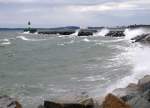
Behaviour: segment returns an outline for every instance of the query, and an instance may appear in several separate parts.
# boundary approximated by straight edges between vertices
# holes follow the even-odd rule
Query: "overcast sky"
[[[33,27],[49,27],[68,26],[84,26],[82,27],[89,26],[114,26],[118,25],[139,24],[150,24],[150,0],[0,0],[0,27],[26,27],[27,21],[30,20],[32,24]]]

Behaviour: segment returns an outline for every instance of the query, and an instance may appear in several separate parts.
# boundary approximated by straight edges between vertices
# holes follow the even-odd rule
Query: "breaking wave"
[[[147,31],[145,29],[141,28],[137,29],[126,29],[124,33],[125,35],[125,39],[129,40],[130,39],[142,34],[146,33]]]
[[[11,43],[9,39],[5,38],[6,39],[0,39],[0,45],[10,45]]]
[[[110,30],[105,28],[101,30],[96,33],[93,34],[93,36],[105,36],[109,31]]]
[[[31,39],[24,36],[19,36],[15,37],[26,41],[42,41],[47,39]]]
[[[119,80],[107,88],[106,93],[111,92],[116,88],[122,88],[126,87],[129,83],[137,83],[138,80],[146,75],[149,75],[150,73],[149,67],[150,61],[150,56],[149,58],[150,52],[150,47],[138,45],[134,46],[132,46],[132,47],[128,49],[128,51],[123,54],[127,56],[129,61],[132,65],[133,68],[132,69],[129,75],[121,79],[117,79]]]
[[[70,35],[74,36],[78,36],[78,34],[80,30],[79,29],[75,31],[76,32]]]
[[[86,42],[90,42],[90,40],[86,38],[85,37],[82,41]]]

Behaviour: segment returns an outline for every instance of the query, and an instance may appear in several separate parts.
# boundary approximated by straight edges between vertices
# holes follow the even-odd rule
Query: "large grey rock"
[[[150,108],[150,91],[147,91],[141,95],[138,95],[129,101],[127,103],[133,107],[131,108]]]
[[[141,34],[143,35],[139,35],[131,39],[132,40],[134,40],[134,42],[140,42],[145,43],[150,42],[150,34]]]
[[[113,30],[115,31],[110,31],[104,36],[117,37],[121,37],[125,36],[124,31],[125,30],[119,31],[117,31]]]
[[[94,32],[95,34],[97,32],[97,30],[84,29],[80,29],[78,33],[78,36],[92,36]]]
[[[150,90],[150,75],[146,75],[146,76],[143,77],[145,78],[140,79],[138,82],[139,89],[143,92],[148,91],[146,90]]]
[[[22,108],[21,104],[16,100],[7,96],[0,96],[0,108]]]
[[[44,101],[44,108],[94,108],[94,102],[92,98],[88,99],[87,99],[83,101],[79,102],[70,103],[66,102],[67,103],[58,102],[48,101]]]
[[[124,100],[125,101],[127,101],[131,99],[137,95],[138,93],[139,95],[139,88],[136,84],[132,83],[127,86],[128,87],[122,88],[118,88],[114,90],[113,91],[112,93],[118,97]]]

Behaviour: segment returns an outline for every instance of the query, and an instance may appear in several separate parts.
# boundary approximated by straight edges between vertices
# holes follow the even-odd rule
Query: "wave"
[[[86,42],[90,42],[90,40],[86,38],[85,37],[82,41]]]
[[[70,35],[74,36],[78,36],[78,34],[80,30],[79,29],[75,31],[76,32]]]
[[[24,32],[22,33],[24,34],[30,34],[30,32],[28,31]]]
[[[0,39],[0,43],[1,41],[0,45],[10,45],[11,43],[9,39],[5,38],[6,39]]]
[[[24,36],[18,36],[15,38],[17,38],[28,41],[29,40],[31,39],[29,39]]]
[[[7,42],[2,42],[1,45],[10,45],[12,43],[9,41]]]
[[[47,39],[31,39],[24,36],[19,36],[15,37],[26,41],[42,41]]]
[[[126,29],[124,33],[125,35],[125,39],[130,40],[130,39],[142,34],[147,33],[147,32],[144,28],[140,28],[138,29]]]
[[[96,33],[93,34],[93,36],[105,36],[109,31],[110,30],[105,28],[101,30]]]
[[[4,39],[0,39],[0,43],[2,41],[3,42],[4,41],[8,41],[10,40],[6,38]]]
[[[139,79],[145,76],[146,75],[150,74],[149,66],[150,62],[150,56],[149,58],[150,52],[150,47],[144,46],[141,47],[140,45],[136,46],[136,47],[134,46],[128,49],[128,51],[124,55],[128,57],[129,62],[131,63],[133,68],[132,69],[129,75],[121,79],[120,79],[113,84],[107,88],[106,93],[111,92],[115,89],[118,88],[123,88],[127,86],[128,86],[129,83],[137,83]]]

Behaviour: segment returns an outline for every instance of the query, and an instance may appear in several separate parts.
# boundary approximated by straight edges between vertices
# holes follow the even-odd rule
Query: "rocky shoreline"
[[[109,93],[103,98],[99,97],[101,98],[100,100],[92,98],[87,95],[83,93],[83,96],[77,96],[79,97],[71,96],[64,96],[64,98],[56,100],[46,100],[43,102],[39,103],[39,105],[34,105],[39,107],[36,108],[150,108],[150,75],[147,75],[142,78],[138,80],[138,83],[130,83],[127,87],[123,88],[117,88],[110,93]],[[17,99],[12,98],[8,96],[0,96],[0,108],[23,108],[21,104],[22,103],[19,103]],[[132,40],[135,42],[148,43],[150,42],[150,34],[141,34],[143,35],[139,35],[131,39]],[[117,37],[124,36],[124,32],[122,31],[118,31],[111,31],[107,34],[105,35],[108,36]],[[93,31],[85,30],[81,30],[83,31],[79,31],[80,36],[89,35],[93,35],[90,33],[94,33],[97,31],[91,30]],[[66,31],[65,34],[67,34]]]
[[[41,105],[34,105],[39,107],[36,108],[150,108],[150,75],[147,75],[143,77],[143,78],[139,80],[137,84],[133,83],[129,84],[127,87],[123,88],[118,88],[114,90],[113,91],[112,93],[108,93],[102,101],[87,96],[87,95],[79,97],[66,97],[63,99],[58,99],[57,101],[45,100],[44,102],[38,103]],[[21,104],[15,99],[8,96],[0,96],[0,108],[23,108]]]

